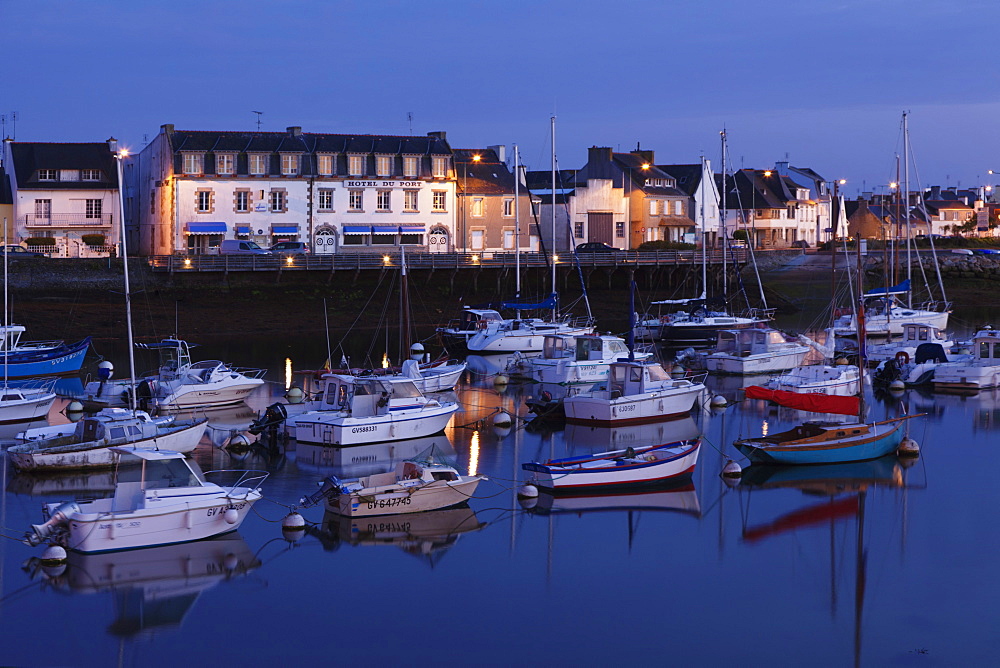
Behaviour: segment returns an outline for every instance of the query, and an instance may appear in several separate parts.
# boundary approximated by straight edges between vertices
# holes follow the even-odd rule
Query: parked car
[[[8,245],[3,247],[3,252],[9,257],[13,259],[16,258],[41,257],[47,257],[47,254],[39,252],[31,251],[19,245]]]
[[[238,240],[223,240],[219,248],[219,254],[227,255],[231,254],[242,255],[271,255],[271,252],[262,248],[256,243],[252,241]]]
[[[269,248],[272,254],[285,256],[290,255],[300,255],[309,254],[310,250],[307,244],[303,242],[285,241],[276,243]]]
[[[575,249],[577,253],[613,253],[619,250],[602,242],[587,242],[582,244],[577,245]]]

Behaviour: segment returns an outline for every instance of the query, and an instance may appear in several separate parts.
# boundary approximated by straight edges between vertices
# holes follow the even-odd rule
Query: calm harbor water
[[[195,356],[268,367],[271,384],[245,407],[210,414],[212,429],[195,456],[202,469],[266,468],[265,497],[238,532],[220,540],[104,555],[72,555],[65,569],[49,571],[32,560],[42,552],[13,540],[39,518],[42,503],[109,492],[108,473],[29,477],[8,470],[1,510],[5,540],[0,541],[0,663],[14,665],[142,666],[291,663],[600,665],[652,662],[679,665],[993,665],[1000,645],[995,629],[999,589],[991,563],[1000,546],[1000,530],[993,516],[1000,501],[990,454],[1000,431],[1000,392],[963,397],[909,392],[872,403],[871,416],[897,415],[900,406],[929,415],[910,421],[910,434],[923,447],[921,459],[905,466],[893,458],[849,466],[751,471],[732,489],[718,476],[737,436],[781,430],[802,416],[755,401],[696,412],[682,420],[617,430],[529,425],[503,431],[481,422],[498,407],[522,417],[529,386],[495,389],[491,378],[471,373],[456,393],[463,407],[443,437],[336,451],[290,446],[282,457],[258,453],[235,459],[216,446],[283,392],[286,357],[298,368],[318,368],[326,357],[323,344],[275,339],[267,342],[223,341],[195,349]],[[303,511],[313,526],[293,543],[283,539],[279,520],[324,475],[370,473],[393,458],[433,445],[451,451],[459,469],[488,475],[469,508],[352,522],[324,516],[321,507]],[[523,461],[700,434],[705,438],[696,472],[686,484],[640,494],[563,499],[544,495],[525,509],[513,493]],[[741,379],[710,379],[713,391],[734,398]],[[496,360],[476,359],[477,368],[489,369]]]

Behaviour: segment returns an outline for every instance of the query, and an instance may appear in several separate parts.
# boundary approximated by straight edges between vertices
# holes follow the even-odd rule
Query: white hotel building
[[[129,170],[136,180],[137,215],[129,222],[138,229],[139,252],[146,255],[215,253],[223,239],[249,239],[266,248],[276,241],[294,240],[308,243],[314,253],[383,252],[402,246],[433,252],[453,251],[456,213],[456,180],[451,151],[442,132],[419,136],[336,135],[303,133],[299,127],[289,127],[286,132],[242,132],[180,131],[164,124],[156,138],[136,156],[137,169]]]

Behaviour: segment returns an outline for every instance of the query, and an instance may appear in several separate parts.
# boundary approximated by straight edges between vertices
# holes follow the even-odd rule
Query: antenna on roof
[[[412,128],[413,120],[413,112],[407,112],[407,118],[409,125],[409,134],[412,135],[413,131],[413,126]]]
[[[5,114],[0,114],[0,139],[6,139],[6,130],[5,130],[7,118]]]
[[[252,111],[251,113],[257,114],[257,122],[256,120],[257,127],[257,131],[260,132],[261,130],[261,115],[264,113],[261,111]]]
[[[16,141],[16,128],[17,112],[13,110],[10,114],[11,123],[12,127],[11,134],[11,138]]]

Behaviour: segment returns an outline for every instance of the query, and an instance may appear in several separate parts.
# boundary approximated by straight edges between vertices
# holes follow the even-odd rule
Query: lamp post
[[[468,183],[467,179],[468,173],[468,160],[463,161],[463,194],[462,199],[463,203],[462,212],[462,221],[461,240],[463,253],[467,251],[467,237],[468,233],[467,220],[467,213]],[[480,162],[481,158],[480,154],[474,154],[471,159],[476,163]]]

